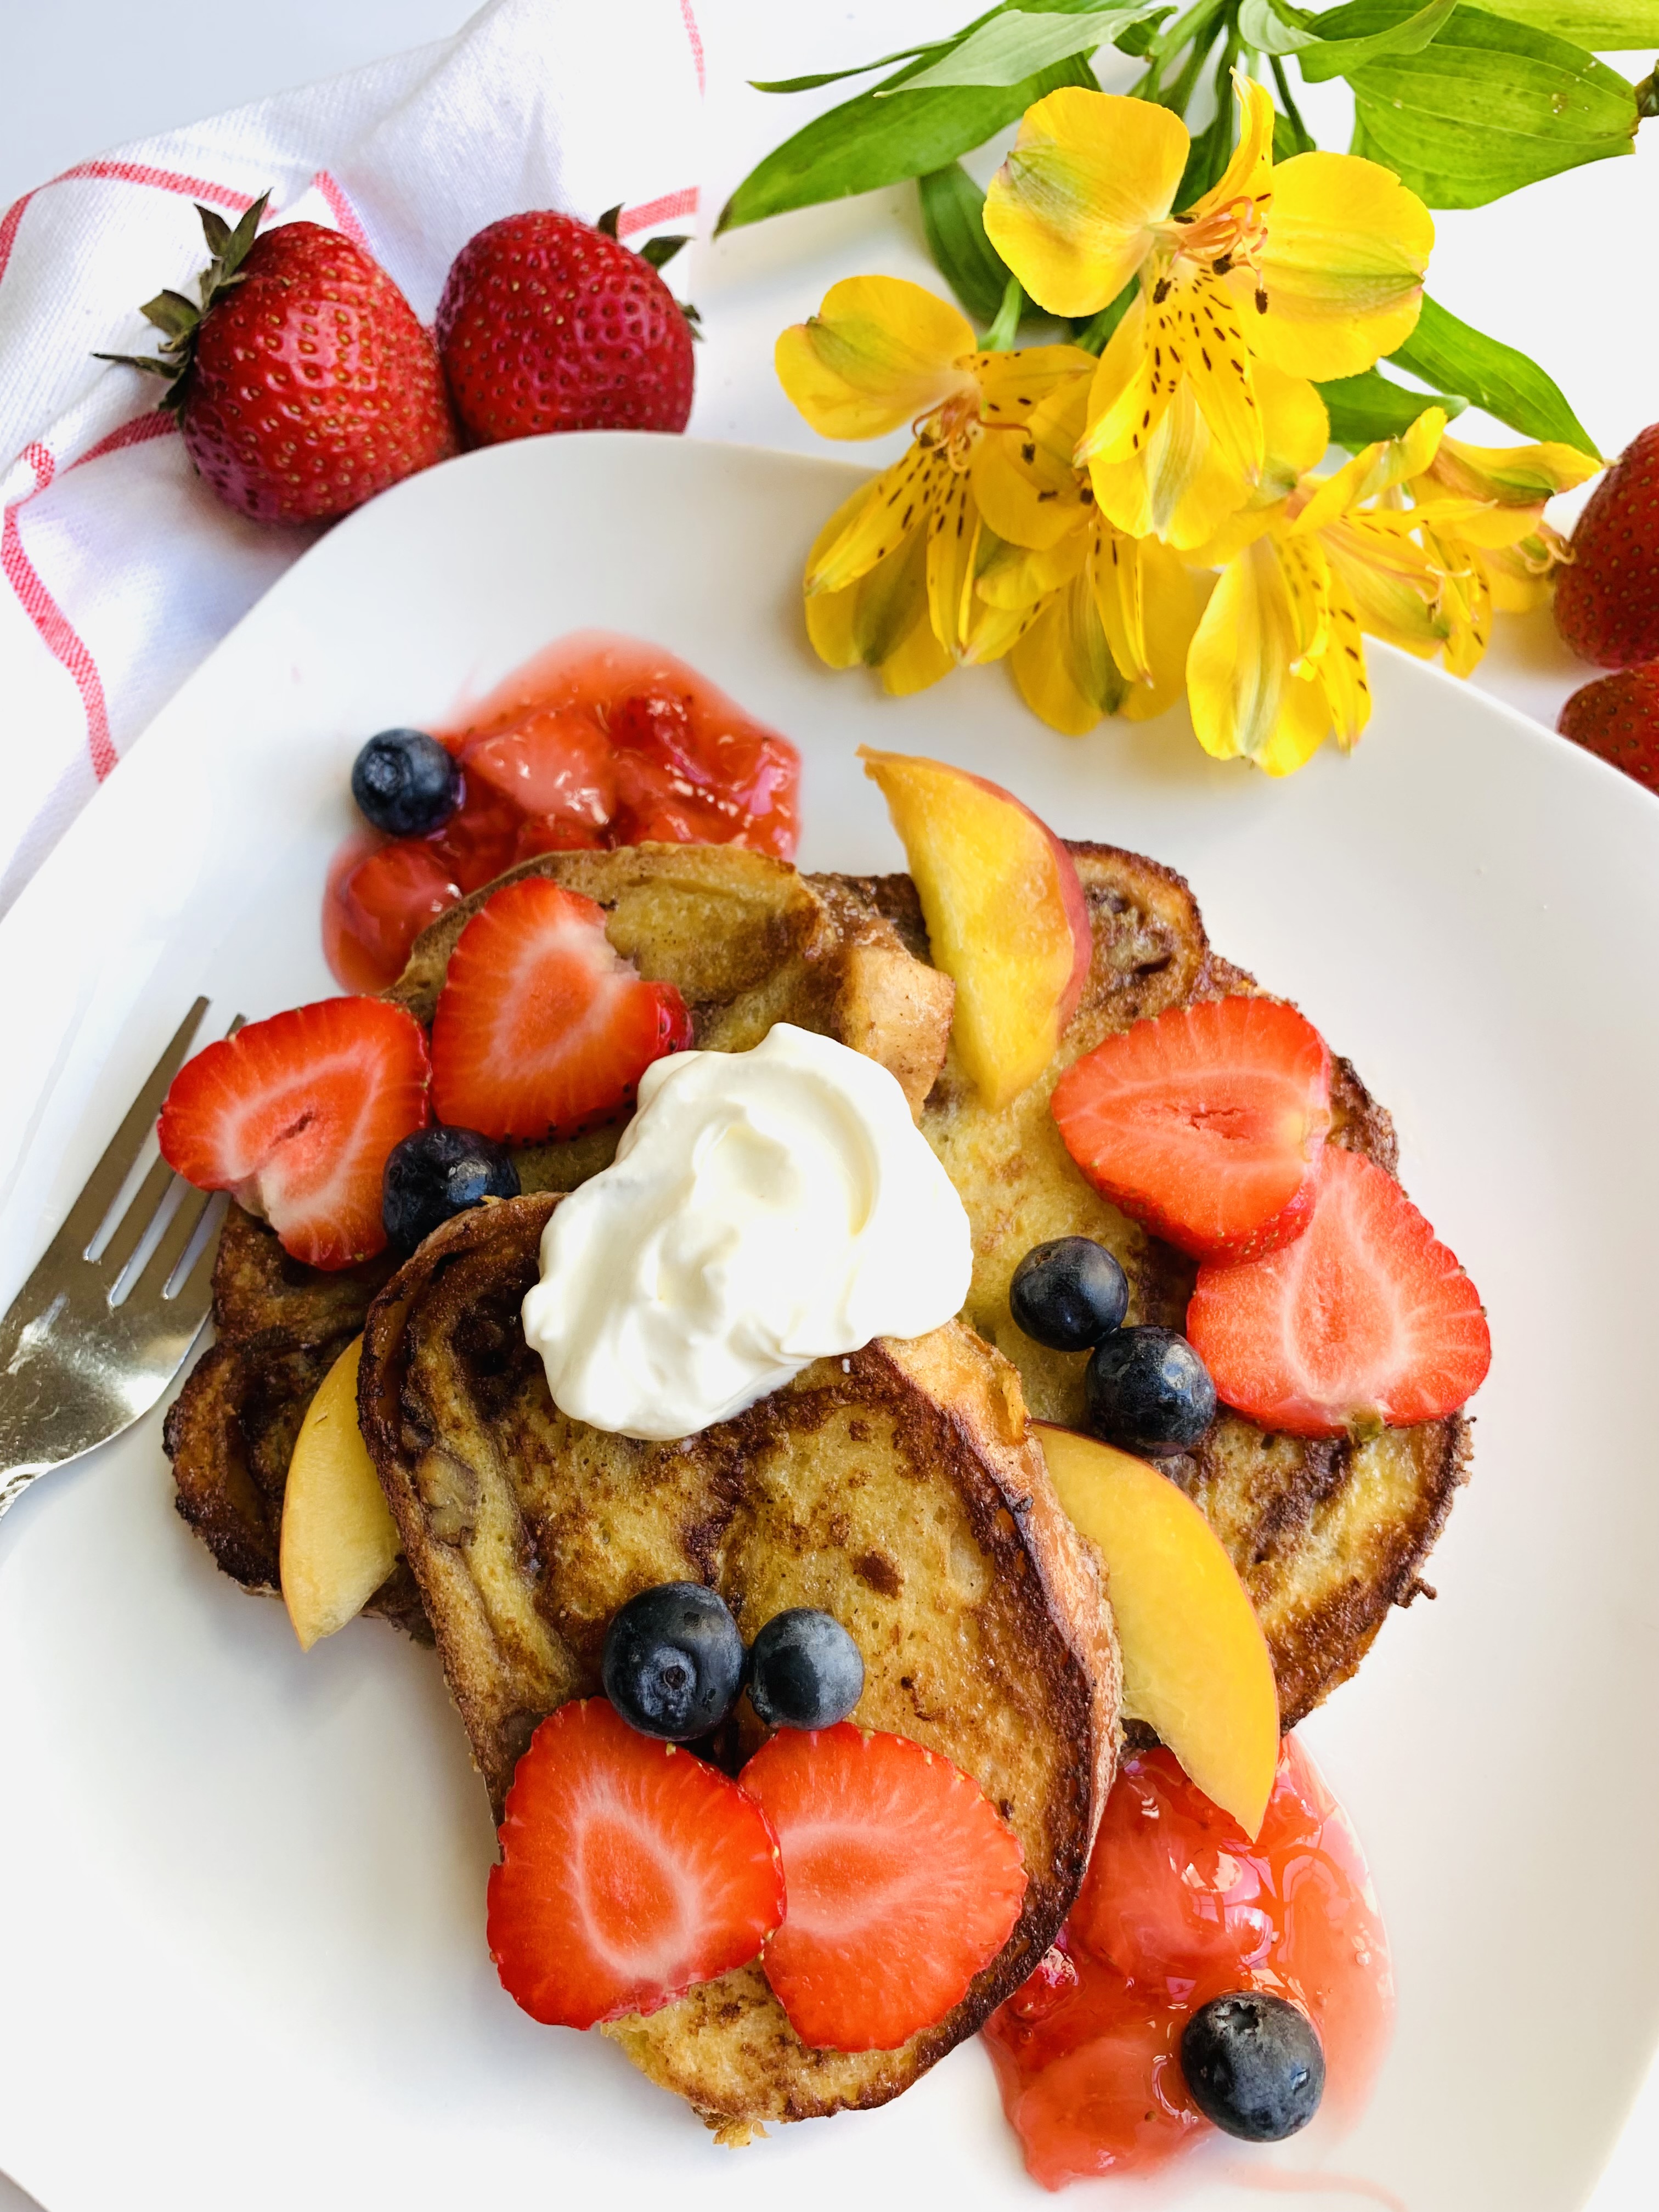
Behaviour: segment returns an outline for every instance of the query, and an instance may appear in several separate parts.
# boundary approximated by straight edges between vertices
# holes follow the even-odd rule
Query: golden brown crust
[[[167,1414],[163,1437],[177,1483],[176,1509],[208,1546],[221,1569],[252,1591],[273,1591],[278,1587],[281,1510],[289,1458],[309,1401],[337,1358],[362,1328],[374,1295],[391,1271],[390,1258],[326,1275],[290,1260],[270,1229],[233,1205],[226,1216],[214,1267],[214,1309],[218,1340],[201,1358]],[[401,1561],[368,1606],[422,1640],[430,1639],[412,1577]]]
[[[916,1739],[971,1773],[1021,1836],[1029,1886],[1015,1935],[949,2018],[896,2053],[809,2053],[752,1969],[609,2030],[645,2071],[723,2123],[793,2118],[886,2100],[979,2025],[1048,1948],[1076,1892],[1114,1768],[1119,1674],[1095,1564],[1054,1500],[1012,1369],[957,1322],[913,1343],[880,1342],[841,1359],[822,1360],[737,1419],[672,1444],[648,1444],[586,1429],[556,1413],[516,1318],[556,1197],[530,1196],[451,1221],[390,1281],[369,1315],[360,1385],[360,1419],[434,1626],[448,1680],[497,1808],[535,1720],[568,1698],[594,1691],[605,1626],[619,1605],[649,1583],[690,1577],[720,1589],[747,1637],[787,1605],[822,1605],[848,1626],[866,1658],[866,1687],[854,1718]],[[734,1755],[753,1747],[760,1731],[743,1706]]]

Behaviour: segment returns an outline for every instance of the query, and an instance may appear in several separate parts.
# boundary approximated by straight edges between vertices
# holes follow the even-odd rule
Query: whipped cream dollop
[[[525,1336],[544,1360],[553,1401],[565,1413],[600,1429],[652,1440],[676,1439],[733,1415],[789,1380],[816,1358],[851,1353],[878,1336],[917,1337],[952,1318],[966,1299],[973,1265],[969,1222],[950,1179],[915,1124],[896,1079],[878,1062],[828,1037],[781,1023],[747,1053],[690,1051],[659,1059],[641,1079],[638,1112],[624,1133],[614,1163],[561,1200],[541,1237],[541,1276],[522,1303]]]

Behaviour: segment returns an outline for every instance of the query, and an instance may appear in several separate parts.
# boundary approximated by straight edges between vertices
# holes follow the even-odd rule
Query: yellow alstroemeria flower
[[[1419,512],[1419,537],[1443,580],[1440,607],[1448,626],[1443,663],[1455,675],[1466,676],[1478,665],[1489,641],[1492,611],[1527,611],[1547,599],[1553,572],[1567,553],[1565,540],[1542,517],[1549,497],[1583,483],[1603,465],[1599,458],[1563,443],[1549,442],[1509,448],[1478,448],[1445,437],[1427,468],[1407,488]]]
[[[833,286],[817,316],[783,332],[776,345],[776,368],[786,392],[813,428],[831,437],[861,440],[914,422],[916,437],[904,456],[845,501],[811,548],[804,580],[807,629],[819,656],[836,667],[863,663],[878,669],[886,690],[900,694],[925,688],[959,663],[994,659],[1008,651],[1030,617],[1028,611],[994,608],[975,592],[976,578],[998,547],[975,498],[973,465],[988,423],[1017,425],[1056,385],[1092,370],[1091,357],[1069,346],[988,354],[959,311],[921,287],[896,278],[866,276]]]
[[[1089,367],[1054,390],[1016,429],[996,429],[982,439],[974,460],[974,486],[987,521],[1003,542],[979,574],[977,592],[991,607],[1024,612],[1029,624],[1011,647],[1010,666],[1022,696],[1040,718],[1066,734],[1082,735],[1107,714],[1143,720],[1163,712],[1181,696],[1186,653],[1199,615],[1195,580],[1157,540],[1128,538],[1100,516],[1090,483],[1071,460],[1086,409]]]
[[[1241,75],[1234,80],[1242,110],[1239,143],[1221,179],[1184,212],[1171,212],[1191,141],[1180,118],[1149,102],[1071,88],[1054,93],[1026,112],[1017,143],[990,186],[984,215],[988,234],[1029,294],[1049,311],[1075,316],[1098,313],[1138,277],[1139,294],[1101,357],[1080,458],[1091,461],[1102,510],[1133,536],[1154,530],[1190,546],[1211,532],[1260,481],[1266,446],[1253,369],[1261,361],[1295,379],[1322,380],[1358,374],[1406,341],[1417,320],[1434,227],[1424,204],[1388,170],[1357,156],[1310,152],[1274,167],[1271,94]]]
[[[1188,693],[1194,728],[1205,749],[1218,757],[1247,757],[1272,775],[1287,775],[1303,765],[1333,732],[1344,750],[1352,747],[1369,719],[1371,701],[1362,636],[1367,631],[1422,656],[1434,653],[1445,644],[1451,625],[1441,605],[1443,577],[1418,538],[1423,512],[1389,501],[1399,488],[1430,467],[1445,428],[1444,411],[1431,408],[1401,439],[1371,445],[1329,478],[1305,480],[1283,501],[1236,520],[1221,538],[1194,557],[1225,562],[1187,658]]]

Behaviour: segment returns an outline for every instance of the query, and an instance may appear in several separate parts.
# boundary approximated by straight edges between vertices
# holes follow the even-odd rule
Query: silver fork
[[[0,1324],[0,1516],[35,1478],[115,1437],[149,1411],[183,1364],[208,1316],[212,1271],[203,1265],[212,1236],[191,1248],[212,1197],[181,1184],[181,1199],[136,1273],[133,1267],[179,1179],[159,1158],[106,1237],[101,1234],[200,1024],[208,1000],[199,997],[155,1066],[52,1243]]]

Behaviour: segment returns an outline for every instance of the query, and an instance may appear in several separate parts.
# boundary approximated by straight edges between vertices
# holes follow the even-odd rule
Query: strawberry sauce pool
[[[1052,2191],[1080,2178],[1152,2173],[1214,2130],[1185,2090],[1178,2051],[1190,2014],[1218,1996],[1244,1990],[1270,1992],[1301,2005],[1320,2033],[1328,2066],[1324,2109],[1341,2122],[1362,2108],[1388,2043],[1394,1990],[1382,1924],[1359,1842],[1307,1752],[1287,1738],[1260,1838],[1254,1842],[1186,1778],[1166,1749],[1127,1757],[1111,1794],[1085,1882],[1056,1946],[984,2029],[1005,2106],[1033,2178]]]
[[[546,851],[605,848],[650,841],[737,844],[785,860],[793,858],[799,835],[799,757],[788,741],[757,721],[690,667],[661,648],[617,635],[586,631],[559,641],[514,672],[455,731],[434,731],[461,764],[463,796],[458,812],[428,836],[389,839],[365,827],[344,842],[330,866],[323,909],[324,950],[332,973],[345,990],[373,992],[397,979],[417,933],[464,896],[521,860]]]

